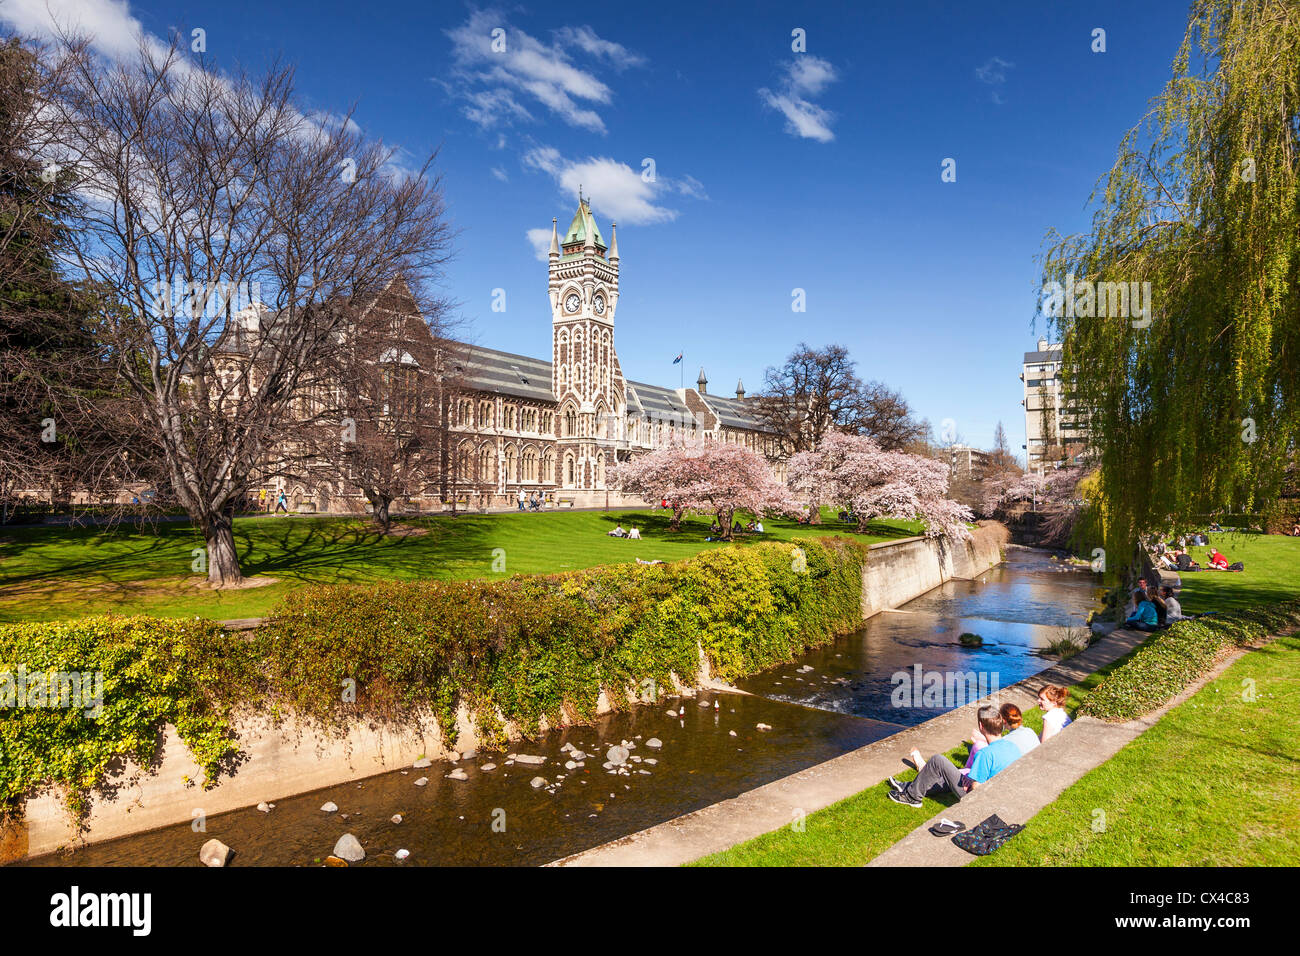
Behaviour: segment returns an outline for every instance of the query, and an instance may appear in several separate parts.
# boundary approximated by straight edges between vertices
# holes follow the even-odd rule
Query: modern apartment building
[[[1087,453],[1086,423],[1076,409],[1065,403],[1062,382],[1062,345],[1039,338],[1036,351],[1024,352],[1021,375],[1026,432],[1026,464],[1028,472],[1042,474],[1046,468],[1077,461]]]

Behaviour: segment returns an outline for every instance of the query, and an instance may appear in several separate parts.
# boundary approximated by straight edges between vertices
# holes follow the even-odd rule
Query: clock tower
[[[562,486],[595,490],[604,486],[605,466],[613,463],[614,442],[622,436],[625,413],[625,386],[614,348],[614,319],[619,293],[619,256],[615,225],[611,226],[611,241],[607,245],[598,228],[587,200],[580,195],[578,208],[567,231],[561,236],[555,219],[549,255],[549,292],[553,321],[552,391],[557,405],[557,431],[563,445],[559,479]]]

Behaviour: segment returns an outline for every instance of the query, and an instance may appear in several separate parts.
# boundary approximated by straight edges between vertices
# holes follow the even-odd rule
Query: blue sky
[[[1074,2],[767,4],[470,5],[446,2],[134,2],[49,0],[54,15],[79,22],[110,49],[137,35],[203,28],[209,56],[219,65],[261,67],[276,56],[297,64],[299,93],[306,108],[338,114],[356,103],[355,120],[366,134],[399,148],[398,161],[411,164],[438,147],[449,211],[461,235],[445,284],[479,344],[540,356],[549,355],[550,329],[545,266],[534,246],[555,216],[567,225],[581,181],[603,230],[618,219],[622,277],[615,337],[624,372],[635,380],[677,385],[672,358],[684,348],[687,381],[704,365],[713,391],[730,395],[740,377],[751,392],[796,343],[848,345],[863,376],[897,387],[936,430],[949,418],[967,442],[987,447],[1000,419],[1016,451],[1024,441],[1019,358],[1036,341],[1037,257],[1048,229],[1075,232],[1087,227],[1086,201],[1119,143],[1166,81],[1186,20],[1187,2]],[[4,0],[0,20],[30,34],[48,21],[47,0]],[[942,162],[956,159],[956,182],[941,182]],[[493,289],[506,290],[506,312],[492,312]],[[1092,52],[1094,28],[1105,29],[1105,53]],[[794,289],[805,290],[806,312],[791,311]],[[496,28],[504,30],[505,52],[490,49]],[[805,31],[805,52],[792,51],[795,29]],[[645,159],[653,159],[654,181],[644,181]]]

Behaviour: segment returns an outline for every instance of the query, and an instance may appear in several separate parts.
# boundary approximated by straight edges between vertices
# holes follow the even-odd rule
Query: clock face
[[[603,296],[597,295],[594,300],[594,309],[597,314],[603,314],[605,309],[605,302]]]
[[[580,297],[575,293],[570,293],[565,300],[565,305],[568,312],[572,313],[577,312],[580,306]]]

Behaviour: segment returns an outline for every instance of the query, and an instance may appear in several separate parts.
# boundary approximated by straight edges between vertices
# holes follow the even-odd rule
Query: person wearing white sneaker
[[[1022,755],[1015,742],[1000,737],[1005,726],[998,708],[986,705],[978,710],[978,720],[981,731],[991,742],[977,754],[968,774],[964,774],[945,754],[936,754],[926,762],[915,779],[904,786],[891,778],[888,797],[895,802],[918,808],[923,805],[923,798],[932,792],[941,793],[947,789],[960,799],[990,779]]]

